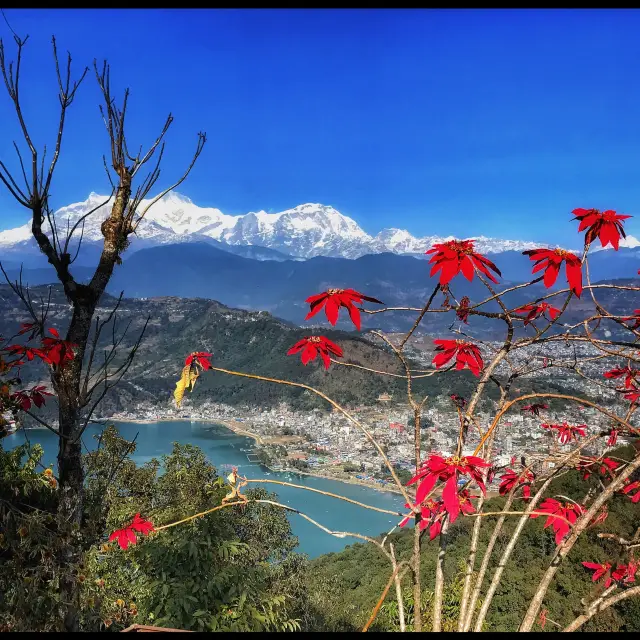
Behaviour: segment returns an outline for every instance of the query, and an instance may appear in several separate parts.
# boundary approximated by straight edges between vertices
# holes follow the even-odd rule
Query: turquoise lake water
[[[376,507],[403,512],[404,501],[400,495],[336,481],[297,474],[272,472],[259,464],[249,462],[247,458],[253,443],[251,439],[236,434],[221,425],[211,423],[172,421],[144,424],[114,422],[124,438],[131,440],[138,434],[136,442],[137,448],[132,458],[136,463],[141,464],[171,452],[173,442],[187,443],[200,447],[225,478],[229,471],[219,469],[222,464],[237,466],[240,474],[249,478],[279,480],[334,493]],[[278,494],[281,503],[294,507],[332,531],[347,531],[372,536],[388,531],[400,521],[399,517],[375,512],[335,499],[300,489],[264,483],[259,485]],[[347,545],[358,541],[354,538],[337,538],[326,533],[295,514],[288,514],[293,531],[299,539],[298,550],[312,557],[341,550]],[[55,466],[57,450],[57,437],[46,429],[28,431],[29,442],[42,444],[45,453],[42,463]],[[94,436],[102,428],[97,425],[90,425],[83,436],[84,443],[90,450],[97,446]],[[25,442],[24,434],[20,431],[3,439],[3,446],[9,449]]]

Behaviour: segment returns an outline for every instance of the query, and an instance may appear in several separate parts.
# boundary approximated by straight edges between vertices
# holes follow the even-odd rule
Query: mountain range
[[[309,308],[305,301],[307,297],[333,287],[352,288],[379,299],[389,306],[421,307],[437,283],[437,278],[429,276],[429,266],[421,259],[389,253],[371,254],[355,259],[317,257],[306,260],[261,261],[232,254],[203,242],[189,244],[172,244],[143,249],[131,254],[127,250],[122,264],[115,269],[108,291],[114,296],[123,291],[126,297],[147,299],[168,296],[217,300],[228,306],[249,310],[261,310],[297,324],[327,324],[322,313],[307,322],[303,321]],[[624,278],[637,283],[637,272],[640,265],[640,249],[621,249],[617,251],[599,251],[590,258],[590,273],[593,282]],[[519,252],[508,251],[498,254],[487,254],[503,272],[500,289],[531,279],[531,262]],[[406,330],[415,315],[399,312],[363,316],[363,327],[397,331]],[[477,278],[470,282],[459,276],[450,286],[458,300],[465,295],[475,302],[487,297],[487,290]],[[505,302],[514,308],[544,294],[542,284],[519,290],[506,295]],[[57,283],[52,267],[43,268],[23,270],[23,281],[31,285]],[[428,332],[443,332],[456,320],[454,312],[431,315],[423,328]],[[640,307],[640,297],[634,292],[614,292],[615,296],[623,298],[615,303],[624,315]],[[474,317],[474,335],[489,337],[503,329],[500,323]],[[585,293],[580,301],[572,301],[570,310],[576,309],[578,322],[593,304]],[[71,271],[79,281],[87,280],[94,269],[75,265]],[[567,285],[562,271],[555,288]],[[339,322],[339,327],[352,328],[347,318]],[[493,301],[485,309],[499,311],[498,305]],[[17,270],[8,270],[11,279],[18,277]],[[436,300],[438,307],[443,299],[440,293]],[[599,298],[608,292],[604,290],[597,294]]]
[[[415,237],[405,230],[394,228],[384,229],[374,236],[367,233],[352,219],[328,205],[307,203],[278,213],[254,212],[236,216],[224,214],[220,209],[198,206],[185,196],[172,191],[151,207],[137,229],[130,251],[136,251],[155,246],[188,242],[206,242],[216,247],[241,256],[261,260],[305,259],[321,256],[355,259],[367,254],[392,253],[422,257],[433,244],[454,238],[437,236]],[[91,193],[86,200],[63,207],[56,212],[55,217],[61,235],[94,209],[79,227],[83,234],[82,253],[78,263],[93,263],[102,239],[100,225],[108,214],[111,203],[108,196]],[[45,265],[44,261],[31,236],[30,223],[0,232],[0,252],[4,260],[23,262],[27,267]],[[499,253],[507,251],[521,251],[547,245],[523,240],[505,240],[476,236],[476,249],[482,253]],[[149,202],[143,201],[140,210]]]

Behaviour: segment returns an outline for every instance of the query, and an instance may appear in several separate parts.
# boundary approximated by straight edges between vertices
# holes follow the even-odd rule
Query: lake
[[[240,474],[249,478],[285,481],[337,494],[375,507],[404,512],[404,501],[400,495],[332,480],[291,473],[271,472],[260,464],[248,462],[247,456],[253,445],[252,439],[236,434],[223,426],[212,423],[179,421],[148,423],[114,423],[126,440],[132,440],[138,433],[136,453],[131,457],[138,465],[171,452],[173,442],[188,443],[201,448],[224,478],[230,472],[219,467],[224,464],[237,466]],[[265,483],[260,485],[278,494],[280,502],[300,510],[314,520],[333,531],[348,531],[373,536],[389,531],[401,518],[372,511],[342,501],[301,489]],[[288,513],[294,534],[299,538],[299,551],[314,557],[327,553],[340,551],[347,545],[358,541],[354,538],[337,538],[326,533],[295,514]],[[58,440],[54,434],[44,429],[28,430],[28,438],[32,444],[41,443],[45,452],[42,462],[55,468]],[[82,436],[86,447],[93,451],[97,445],[94,435],[100,433],[100,425],[90,425]],[[10,449],[26,441],[21,430],[3,439],[3,447]],[[258,485],[251,483],[247,488]]]

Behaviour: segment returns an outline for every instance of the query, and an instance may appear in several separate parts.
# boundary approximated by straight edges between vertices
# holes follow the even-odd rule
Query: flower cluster
[[[492,271],[501,277],[501,273],[495,264],[474,250],[474,240],[453,240],[443,243],[435,243],[432,248],[425,252],[427,255],[433,254],[428,263],[433,265],[429,276],[433,276],[440,270],[439,285],[446,285],[456,276],[460,273],[468,280],[472,281],[476,270],[485,275],[494,283],[498,282],[491,272]]]
[[[137,538],[136,533],[140,533],[146,535],[155,530],[152,522],[141,517],[140,513],[136,513],[131,523],[120,529],[116,530],[110,535],[109,540],[110,542],[115,540],[122,549],[127,549],[130,544],[135,545],[137,542]]]
[[[542,302],[537,304],[534,303],[525,305],[515,309],[514,313],[525,315],[524,324],[526,326],[534,320],[544,315],[549,320],[553,322],[560,316],[561,311],[558,309],[545,302]]]
[[[609,244],[616,250],[619,250],[619,242],[621,237],[626,238],[622,222],[632,216],[619,214],[613,210],[608,210],[601,212],[597,209],[592,209],[576,208],[572,212],[575,216],[574,220],[580,220],[578,232],[586,230],[585,239],[585,245],[589,245],[598,237],[603,248]]]
[[[557,430],[558,434],[558,440],[560,444],[565,444],[572,440],[577,441],[577,436],[586,436],[586,425],[581,425],[571,426],[566,421],[561,424],[541,424],[542,428],[550,430]]]
[[[606,457],[601,459],[594,457],[584,457],[577,463],[577,470],[583,474],[583,479],[587,480],[594,472],[605,478],[613,478],[613,472],[620,464],[611,459]]]
[[[520,473],[511,469],[507,469],[505,473],[500,478],[501,482],[499,488],[499,495],[504,496],[513,490],[511,489],[522,487],[522,494],[525,501],[529,500],[531,495],[531,486],[535,479],[535,475],[530,470],[525,470]]]
[[[431,454],[414,476],[407,482],[407,486],[418,483],[414,506],[421,505],[434,488],[438,480],[444,483],[442,498],[445,510],[449,516],[451,522],[455,522],[462,508],[458,491],[458,482],[459,476],[468,476],[481,490],[484,495],[486,491],[483,479],[483,469],[492,466],[481,458],[473,456],[455,456],[444,458],[438,455]]]
[[[475,376],[479,376],[480,372],[484,365],[479,348],[472,343],[461,340],[453,340],[439,339],[434,341],[436,354],[433,359],[433,363],[436,368],[440,368],[446,365],[455,355],[456,361],[456,370],[461,370],[468,367]]]
[[[558,546],[568,534],[572,525],[576,522],[579,516],[583,515],[586,511],[581,505],[574,503],[562,503],[552,498],[546,498],[536,510],[536,512],[530,514],[530,518],[536,518],[544,515],[548,516],[543,528],[552,526],[555,532],[555,541]]]
[[[588,569],[594,571],[592,578],[592,582],[596,582],[604,578],[604,584],[605,588],[609,588],[614,581],[622,586],[634,583],[639,564],[632,561],[627,564],[618,564],[615,570],[612,571],[612,566],[610,562],[600,563],[586,562],[582,562],[583,566]]]

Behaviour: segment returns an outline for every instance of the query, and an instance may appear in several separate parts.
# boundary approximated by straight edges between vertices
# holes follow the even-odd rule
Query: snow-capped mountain
[[[133,250],[158,245],[207,240],[216,241],[227,247],[261,247],[274,250],[273,256],[263,253],[261,259],[284,259],[279,252],[298,258],[309,258],[317,256],[356,258],[366,254],[386,252],[421,255],[435,243],[453,239],[453,237],[430,236],[419,238],[402,229],[384,229],[375,236],[369,235],[353,220],[330,206],[307,203],[278,213],[254,212],[236,216],[228,215],[215,208],[199,207],[186,197],[174,192],[165,196],[152,206],[137,229],[137,241],[131,244]],[[107,196],[91,193],[86,201],[64,206],[55,213],[60,234],[77,223],[88,211],[97,210],[82,222],[85,243],[99,242],[102,238],[100,226],[110,210],[111,202]],[[513,250],[520,251],[546,245],[525,241],[496,239],[480,236],[476,238],[476,248],[482,253],[497,253]],[[0,232],[0,250],[21,249],[32,243],[30,223],[20,227]],[[142,203],[140,210],[144,208],[147,201]]]

